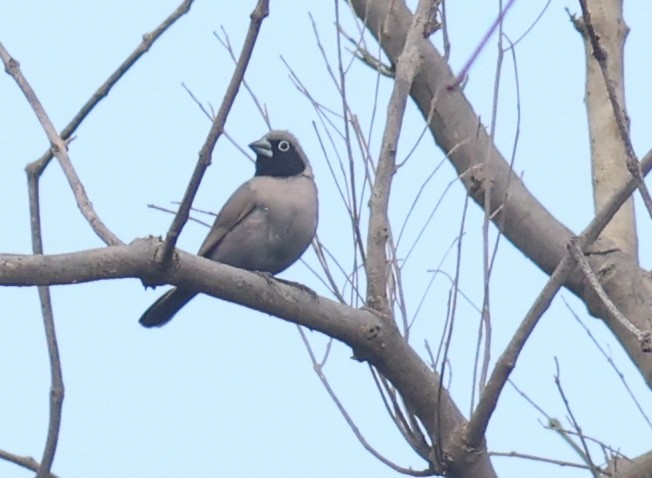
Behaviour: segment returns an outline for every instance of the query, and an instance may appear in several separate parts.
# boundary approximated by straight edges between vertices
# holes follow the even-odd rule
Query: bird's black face
[[[290,139],[270,137],[266,137],[249,145],[252,150],[256,153],[256,165],[255,176],[289,177],[299,175],[305,170],[306,166],[298,150]]]

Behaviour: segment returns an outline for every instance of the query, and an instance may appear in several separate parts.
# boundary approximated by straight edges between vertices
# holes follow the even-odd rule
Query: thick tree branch
[[[429,119],[429,127],[437,143],[446,153],[472,198],[484,207],[484,190],[491,184],[490,193],[491,217],[495,224],[511,242],[546,273],[551,274],[567,252],[566,246],[573,236],[572,232],[552,216],[532,195],[491,142],[480,121],[461,91],[451,87],[457,84],[448,64],[431,43],[423,42],[421,46],[423,66],[412,87],[411,96],[424,117]],[[647,330],[652,309],[652,276],[637,265],[630,255],[621,251],[607,240],[598,240],[591,247],[589,259],[592,269],[598,273],[605,291],[621,312],[640,330]],[[390,60],[395,61],[401,51],[413,16],[401,0],[353,0],[352,4],[357,15],[364,20],[370,32],[376,36]],[[611,321],[600,300],[582,274],[574,273],[564,285],[584,300],[591,313],[605,320],[650,385],[652,385],[652,357],[642,351],[639,340],[616,322]],[[652,166],[652,154],[648,153],[641,166],[644,175]],[[484,161],[488,153],[490,161]]]
[[[155,258],[163,244],[158,238],[140,239],[127,246],[118,246],[67,254],[37,256],[0,254],[0,286],[23,286],[69,284],[107,279],[140,278],[147,284],[168,283],[185,288],[189,288],[263,312],[323,333],[344,342],[352,348],[357,359],[368,362],[378,369],[396,388],[431,436],[436,436],[437,426],[446,431],[464,426],[464,418],[446,390],[439,390],[439,378],[421,359],[403,338],[391,320],[366,309],[355,309],[316,295],[304,289],[285,284],[254,273],[221,264],[180,251],[175,253],[169,267],[161,269]],[[487,457],[483,454],[467,463],[454,463],[449,466],[449,477],[495,477]],[[464,473],[458,472],[457,467],[463,465]]]
[[[609,464],[609,471],[618,478],[652,478],[652,450],[638,457],[631,459],[627,459],[620,457],[613,458]]]
[[[583,21],[576,20],[575,25],[582,34],[585,47],[586,71],[585,103],[587,112],[590,140],[594,206],[596,211],[612,196],[615,188],[629,177],[626,162],[637,162],[629,137],[629,127],[625,105],[624,84],[624,45],[627,33],[627,29],[622,16],[622,0],[599,0],[589,2],[580,1],[583,13]],[[602,236],[636,259],[638,253],[637,237],[633,198],[624,204],[605,229]]]

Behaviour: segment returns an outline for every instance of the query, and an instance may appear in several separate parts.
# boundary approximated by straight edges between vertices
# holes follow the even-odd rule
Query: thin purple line
[[[505,16],[507,12],[516,0],[509,0],[507,4],[493,23],[488,30],[477,47],[456,78],[458,85],[462,83],[468,72],[471,66],[487,43],[489,39]]]

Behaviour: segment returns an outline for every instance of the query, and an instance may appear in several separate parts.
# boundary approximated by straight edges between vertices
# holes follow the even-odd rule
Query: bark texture
[[[587,4],[590,11],[592,24],[599,38],[600,43],[606,55],[604,59],[607,73],[606,78],[599,63],[595,57],[591,43],[586,31],[579,27],[584,40],[587,72],[585,101],[587,112],[591,150],[592,180],[595,209],[596,213],[614,193],[618,185],[627,180],[630,175],[626,167],[627,152],[621,137],[607,89],[606,84],[609,83],[618,101],[621,110],[625,113],[624,70],[624,46],[628,30],[622,15],[622,0],[588,0]],[[637,236],[633,200],[629,199],[614,216],[601,235],[633,258],[637,258],[638,251]]]
[[[509,164],[491,142],[485,129],[469,103],[457,86],[456,80],[444,58],[431,43],[421,43],[422,69],[413,82],[411,97],[425,118],[430,118],[429,127],[436,142],[445,153],[460,176],[471,197],[484,208],[487,188],[488,209],[494,223],[516,247],[546,273],[550,274],[561,260],[574,233],[552,216],[528,190],[520,179],[510,168]],[[638,266],[636,259],[605,238],[596,241],[589,252],[588,259],[608,295],[622,314],[641,330],[650,330],[650,318],[652,314],[652,275]],[[379,42],[387,56],[394,62],[401,53],[412,15],[402,0],[353,0],[352,4],[356,13]],[[581,298],[593,315],[605,321],[627,352],[649,385],[652,385],[652,355],[643,351],[639,339],[619,323],[612,319],[584,276],[576,272],[565,286]],[[652,165],[647,154],[643,169],[646,174]]]

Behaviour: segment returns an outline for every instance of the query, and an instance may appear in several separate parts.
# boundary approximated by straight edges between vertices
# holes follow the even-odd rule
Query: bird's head
[[[310,165],[308,160],[297,139],[290,132],[279,130],[273,130],[268,133],[258,140],[248,145],[256,154],[256,167],[255,176],[290,177],[302,174],[312,176]]]

